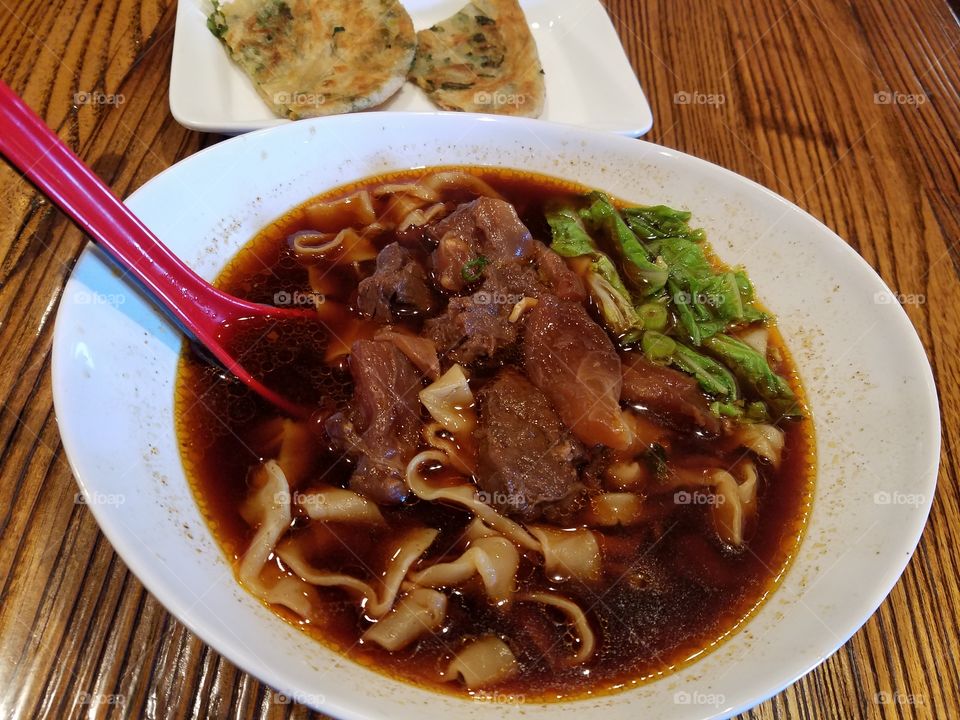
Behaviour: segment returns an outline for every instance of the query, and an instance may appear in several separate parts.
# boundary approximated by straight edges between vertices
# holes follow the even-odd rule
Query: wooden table
[[[942,0],[726,0],[608,0],[607,5],[638,76],[652,103],[656,124],[647,139],[709,159],[760,182],[805,208],[849,241],[899,294],[927,349],[940,389],[945,431],[940,486],[918,553],[880,611],[841,650],[797,684],[747,714],[753,718],[960,718],[960,502],[955,444],[960,441],[960,245],[960,49],[957,7]],[[60,444],[52,407],[49,364],[53,321],[60,293],[86,238],[12,170],[0,163],[0,573],[0,717],[306,717],[308,710],[279,702],[276,694],[220,657],[169,616],[119,560],[84,506],[75,502],[76,488]],[[171,164],[221,139],[184,130],[170,117],[166,96],[175,11],[173,0],[62,0],[53,3],[0,0],[0,73],[120,195],[126,195]],[[74,94],[93,91],[122,96],[123,104],[74,106]]]

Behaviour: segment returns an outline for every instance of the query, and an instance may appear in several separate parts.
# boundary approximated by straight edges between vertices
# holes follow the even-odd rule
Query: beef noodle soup
[[[280,324],[269,330],[270,344],[251,334],[244,364],[271,386],[316,410],[310,421],[288,418],[187,349],[181,359],[176,400],[179,443],[196,499],[243,586],[287,621],[358,662],[413,683],[450,692],[554,700],[625,688],[693,660],[735,630],[773,589],[798,545],[812,495],[813,433],[799,383],[774,320],[759,303],[745,271],[720,264],[688,214],[665,206],[637,207],[584,187],[516,171],[469,168],[435,168],[368,179],[312,199],[262,231],[234,258],[217,281],[226,291],[264,304],[314,306],[322,323],[314,329]]]

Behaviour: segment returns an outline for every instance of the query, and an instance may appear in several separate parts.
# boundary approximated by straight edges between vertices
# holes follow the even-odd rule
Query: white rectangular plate
[[[611,22],[599,0],[520,0],[540,52],[546,83],[546,102],[542,119],[635,136],[646,134],[653,122],[650,108]],[[248,77],[230,59],[224,47],[206,28],[206,18],[211,9],[210,0],[179,0],[169,93],[171,113],[180,124],[199,131],[235,134],[289,122],[275,116],[256,91]],[[403,0],[417,31],[452,15],[463,6],[467,0]],[[419,88],[409,82],[377,110],[406,111],[434,111],[438,109]]]

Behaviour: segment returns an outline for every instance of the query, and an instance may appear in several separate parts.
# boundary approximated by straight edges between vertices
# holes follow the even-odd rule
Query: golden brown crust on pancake
[[[228,3],[216,3],[207,25],[224,42],[233,58],[251,78],[260,94],[278,114],[293,119],[363,110],[383,103],[402,86],[414,57],[416,42],[412,21],[398,0],[236,0]]]
[[[522,10],[516,0],[474,0],[451,17],[418,33],[418,51],[409,76],[443,109],[495,113],[536,117],[542,113],[545,94],[543,74],[535,43]]]

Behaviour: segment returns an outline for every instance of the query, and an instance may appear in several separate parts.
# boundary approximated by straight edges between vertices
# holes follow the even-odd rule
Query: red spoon
[[[311,412],[265,386],[242,367],[237,357],[245,349],[235,347],[232,341],[244,327],[248,339],[250,326],[263,327],[265,334],[273,324],[291,319],[319,321],[316,313],[301,309],[278,308],[240,300],[217,289],[198,276],[167,248],[6,84],[0,81],[0,152],[70,217],[133,278],[139,282],[157,304],[232,374],[268,401],[295,417],[308,417]]]

